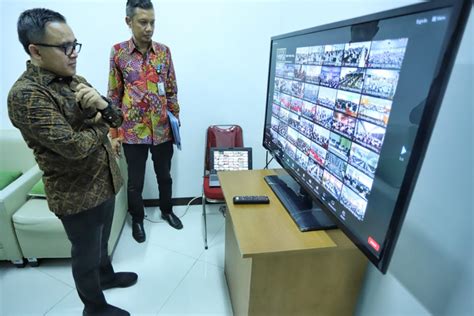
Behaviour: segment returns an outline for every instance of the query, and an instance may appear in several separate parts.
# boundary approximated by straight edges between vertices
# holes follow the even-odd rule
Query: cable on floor
[[[188,211],[190,207],[192,202],[201,197],[202,196],[198,196],[193,198],[187,203],[187,206],[183,214],[179,216],[180,215],[176,214],[178,218],[181,218],[185,216]],[[145,216],[145,220],[152,223],[161,223],[165,221],[163,220],[161,220],[155,221],[148,218],[147,217],[146,213]]]

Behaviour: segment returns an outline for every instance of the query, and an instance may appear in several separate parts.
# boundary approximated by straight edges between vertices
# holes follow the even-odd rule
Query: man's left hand
[[[97,110],[101,110],[106,108],[108,104],[95,89],[84,84],[81,83],[77,85],[75,95],[76,101],[81,103],[82,108],[85,109],[91,108]]]

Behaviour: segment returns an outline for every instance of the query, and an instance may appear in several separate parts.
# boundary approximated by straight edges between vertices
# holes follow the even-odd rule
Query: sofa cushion
[[[46,199],[36,199],[34,198],[27,201],[12,217],[13,222],[16,230],[22,230],[51,233],[52,232],[65,232],[61,222],[54,213],[50,211]]]
[[[0,170],[0,190],[2,190],[22,175],[22,172],[20,171],[12,171]]]
[[[61,221],[49,209],[46,199],[33,198],[27,201],[12,217],[16,235],[24,257],[29,258],[67,258],[71,256],[71,246]]]
[[[46,198],[46,197],[43,180],[41,178],[32,188],[29,193],[29,196],[34,197]]]

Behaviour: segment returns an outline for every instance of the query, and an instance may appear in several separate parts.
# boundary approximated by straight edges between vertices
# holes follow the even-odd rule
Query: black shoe
[[[112,280],[107,282],[101,283],[101,286],[102,290],[106,290],[112,288],[124,288],[129,287],[133,285],[137,282],[138,275],[136,273],[130,272],[117,272],[119,273],[114,273],[114,276]]]
[[[162,213],[161,217],[166,221],[170,224],[169,225],[178,230],[183,228],[183,225],[180,219],[172,212],[168,213]]]
[[[91,311],[87,311],[85,308],[83,311],[83,316],[130,316],[130,313],[124,310],[109,304],[108,303],[105,307],[98,310]]]
[[[143,222],[133,221],[132,224],[132,235],[135,240],[139,243],[141,243],[145,241],[146,237],[145,231],[144,229]]]

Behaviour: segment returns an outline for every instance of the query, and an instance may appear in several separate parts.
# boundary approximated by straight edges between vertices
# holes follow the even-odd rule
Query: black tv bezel
[[[312,198],[320,203],[324,211],[351,240],[384,275],[387,271],[408,208],[432,133],[455,60],[472,5],[470,0],[440,0],[440,1],[420,3],[332,23],[288,33],[271,37],[266,99],[262,145],[295,180],[301,186],[305,189]],[[411,154],[395,206],[395,210],[392,215],[379,258],[372,254],[360,240],[321,202],[318,197],[311,193],[306,184],[300,180],[297,174],[265,144],[265,132],[269,107],[269,100],[274,97],[269,95],[270,90],[272,51],[274,41],[302,35],[360,24],[372,21],[398,17],[410,14],[414,14],[444,8],[452,8],[452,15],[445,34],[440,52],[441,57],[436,65],[434,78],[430,86],[425,103],[430,104],[430,111],[424,110],[413,147],[418,149]]]

